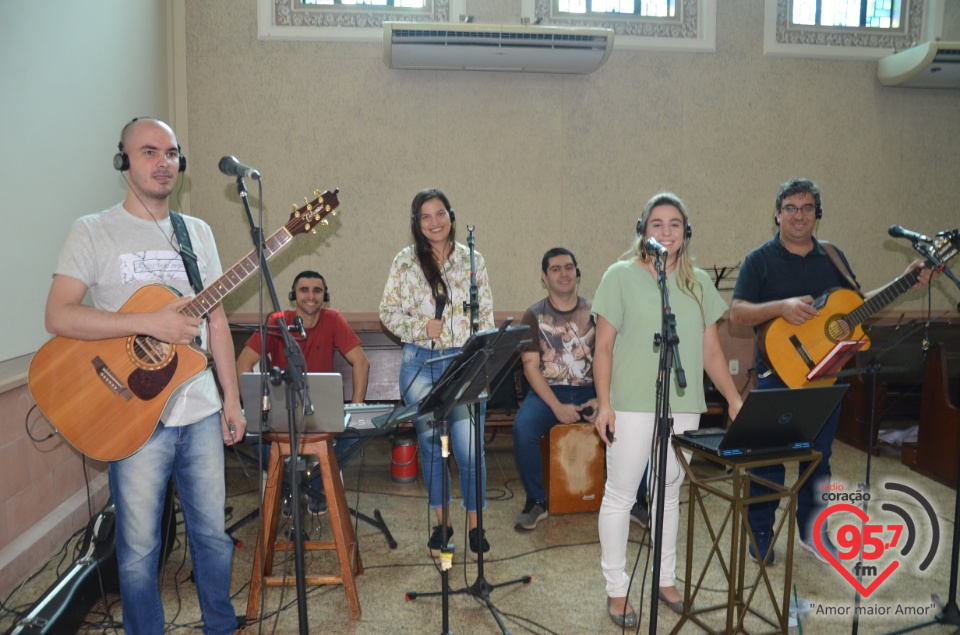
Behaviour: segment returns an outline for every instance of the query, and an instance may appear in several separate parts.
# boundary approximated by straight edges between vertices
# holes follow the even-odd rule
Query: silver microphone
[[[930,244],[934,243],[932,239],[922,234],[908,230],[899,225],[893,225],[888,228],[888,233],[891,237],[900,238],[906,238],[914,242],[924,242]]]
[[[649,255],[654,256],[659,255],[664,258],[666,258],[668,254],[668,250],[653,237],[648,237],[643,244],[644,249]]]
[[[232,155],[222,157],[218,165],[221,172],[228,176],[246,178],[251,178],[256,180],[260,180],[260,173],[255,169],[243,164],[234,156]]]

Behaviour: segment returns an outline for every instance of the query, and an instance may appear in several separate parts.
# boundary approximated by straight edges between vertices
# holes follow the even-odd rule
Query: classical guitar
[[[864,340],[863,349],[869,348],[869,340],[861,325],[866,319],[914,286],[922,273],[922,268],[917,268],[896,280],[866,302],[854,291],[847,289],[835,289],[813,302],[820,315],[800,325],[794,325],[779,317],[761,327],[758,339],[761,354],[768,365],[789,388],[818,385],[828,385],[836,382],[836,376],[809,382],[806,375],[842,340]],[[960,244],[960,231],[955,229],[938,234],[933,246],[937,260],[944,264],[956,255]]]
[[[78,340],[62,336],[54,337],[37,352],[29,367],[28,384],[39,409],[64,438],[86,456],[102,461],[112,461],[132,455],[150,438],[172,393],[185,382],[207,368],[212,362],[212,356],[198,346],[169,344],[144,334],[103,340]],[[289,243],[296,234],[315,232],[315,225],[328,223],[326,217],[340,205],[335,192],[314,192],[316,198],[295,209],[288,222],[264,241],[264,253],[268,259]],[[225,296],[259,269],[260,263],[256,250],[248,255],[181,308],[180,313],[200,318],[218,305]],[[121,308],[119,312],[151,312],[179,297],[177,290],[159,284],[152,284],[139,288]]]

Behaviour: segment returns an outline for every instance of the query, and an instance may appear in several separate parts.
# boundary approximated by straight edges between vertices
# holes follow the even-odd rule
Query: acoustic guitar
[[[854,291],[847,289],[832,290],[813,303],[821,314],[799,325],[791,324],[781,317],[771,321],[761,327],[758,338],[760,352],[767,364],[789,388],[834,384],[838,378],[832,377],[811,381],[807,380],[808,373],[833,350],[840,340],[864,340],[863,350],[869,348],[870,343],[861,325],[869,317],[893,301],[916,284],[923,270],[918,268],[898,278],[866,302]],[[955,229],[939,233],[932,247],[937,260],[944,264],[955,256],[960,245],[960,231]]]
[[[57,335],[39,349],[31,363],[28,375],[29,388],[40,410],[65,439],[83,454],[100,461],[113,461],[132,455],[150,439],[171,396],[182,384],[210,366],[213,357],[195,344],[170,344],[146,335],[134,335],[103,340],[79,340]],[[314,192],[316,198],[294,209],[288,222],[264,241],[264,254],[268,259],[288,244],[297,234],[314,233],[317,224],[327,225],[326,217],[340,205],[335,192]],[[224,297],[259,269],[260,263],[257,251],[251,252],[189,302],[178,310],[182,313],[197,318],[205,316],[221,302]],[[118,312],[152,312],[180,296],[176,290],[161,284],[151,284],[138,289]]]

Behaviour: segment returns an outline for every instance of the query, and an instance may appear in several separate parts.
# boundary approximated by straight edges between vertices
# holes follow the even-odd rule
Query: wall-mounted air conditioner
[[[881,58],[878,63],[878,78],[882,85],[889,86],[928,88],[960,88],[960,42],[927,42]]]
[[[613,49],[614,33],[611,29],[509,25],[459,24],[395,22],[385,22],[383,26],[384,63],[390,68],[401,69],[516,71],[560,73],[591,73],[608,59]]]

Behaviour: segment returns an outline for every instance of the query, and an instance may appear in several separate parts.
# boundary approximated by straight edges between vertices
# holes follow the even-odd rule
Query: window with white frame
[[[277,27],[341,27],[380,28],[385,21],[445,22],[449,20],[449,0],[268,0],[272,8],[271,23]]]
[[[330,6],[354,6],[361,5],[387,7],[412,8],[423,8],[425,4],[426,0],[299,0],[302,4],[307,5]]]
[[[701,21],[702,0],[535,0],[535,19],[538,24],[557,26],[584,26],[610,28],[619,36],[632,36],[666,38],[684,38],[695,39],[703,37],[703,25]]]
[[[676,0],[554,0],[559,14],[584,15],[594,17],[601,17],[609,15],[630,15],[646,17],[673,17],[676,12]]]
[[[795,26],[811,26],[844,27],[892,30],[899,30],[901,24],[902,0],[793,0],[790,18],[791,23]]]
[[[776,54],[823,57],[874,59],[895,50],[907,48],[921,42],[925,18],[924,0],[766,0],[766,15],[765,51]]]
[[[616,34],[615,47],[628,50],[672,50],[690,52],[715,52],[717,0],[521,0],[521,22],[527,24],[611,28]],[[373,42],[381,40],[383,22],[453,22],[466,13],[467,0],[256,0],[258,7],[258,32],[261,39]]]

